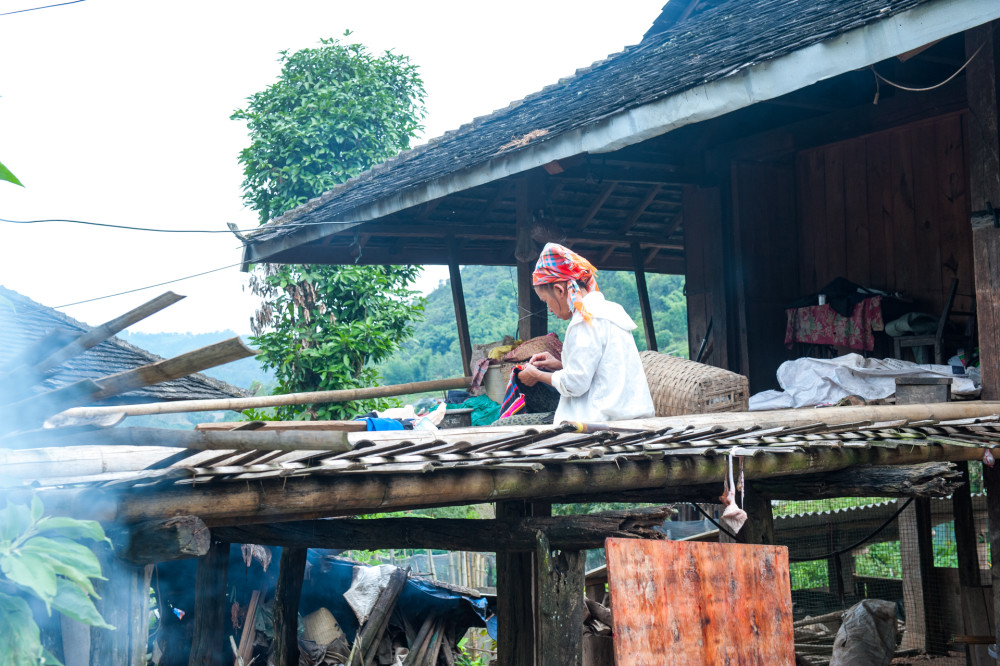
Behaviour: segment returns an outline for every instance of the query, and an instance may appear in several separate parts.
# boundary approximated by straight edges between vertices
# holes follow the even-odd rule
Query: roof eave
[[[1000,18],[1000,4],[994,0],[943,0],[922,5],[776,58],[739,67],[723,77],[652,102],[610,116],[583,127],[515,149],[479,165],[463,169],[382,198],[326,220],[320,207],[308,214],[310,224],[284,235],[256,242],[251,238],[244,247],[243,267],[279,256],[297,247],[420,204],[580,154],[611,152],[688,125],[715,118],[760,102],[774,99],[812,84],[885,60],[932,42]]]

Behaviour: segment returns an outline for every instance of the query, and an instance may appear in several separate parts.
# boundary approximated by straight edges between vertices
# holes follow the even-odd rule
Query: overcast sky
[[[173,0],[88,0],[65,6],[0,16],[0,160],[23,181],[24,189],[0,182],[0,218],[19,220],[62,218],[170,229],[225,229],[227,220],[248,228],[256,225],[255,214],[242,207],[238,153],[248,142],[244,125],[228,118],[251,94],[269,85],[278,76],[277,52],[315,46],[322,37],[340,37],[346,29],[373,51],[396,50],[418,65],[428,94],[424,138],[433,137],[522,97],[640,39],[666,0],[627,0],[615,3],[580,0],[508,0],[504,2],[337,0]],[[151,285],[239,262],[239,242],[229,234],[156,234],[62,224],[0,225],[0,284],[51,307]],[[243,288],[247,277],[236,267],[175,284],[61,310],[93,326],[114,317],[170,288],[188,298],[130,329],[135,331],[202,332],[230,329],[246,334],[256,300]],[[0,0],[0,14],[60,1]],[[447,272],[432,268],[419,286],[427,291]]]

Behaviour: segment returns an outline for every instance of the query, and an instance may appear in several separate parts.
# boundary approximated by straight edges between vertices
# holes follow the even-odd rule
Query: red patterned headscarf
[[[590,323],[591,315],[584,307],[577,281],[589,291],[599,291],[596,280],[597,269],[583,257],[564,246],[554,243],[546,243],[537,262],[532,276],[533,286],[566,281],[567,285],[569,308],[579,311],[586,321]]]

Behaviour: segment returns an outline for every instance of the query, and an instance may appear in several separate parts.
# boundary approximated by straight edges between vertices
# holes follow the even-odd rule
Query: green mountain
[[[461,364],[450,283],[446,281],[428,295],[424,319],[414,325],[414,334],[395,355],[379,366],[385,385],[460,376]],[[516,270],[511,267],[467,266],[461,272],[471,338],[474,345],[499,340],[506,335],[517,336]],[[647,274],[647,281],[659,350],[688,357],[686,301],[683,276]],[[599,286],[608,299],[621,304],[640,326],[634,333],[639,350],[645,349],[636,284],[633,273],[604,271],[598,275]],[[563,337],[567,323],[556,319],[549,314],[549,329]]]

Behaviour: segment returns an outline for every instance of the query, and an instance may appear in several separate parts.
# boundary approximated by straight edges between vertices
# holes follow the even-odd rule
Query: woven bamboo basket
[[[644,351],[640,354],[657,416],[672,416],[737,411],[746,411],[748,407],[749,390],[747,378],[736,373],[685,359],[651,351]]]

